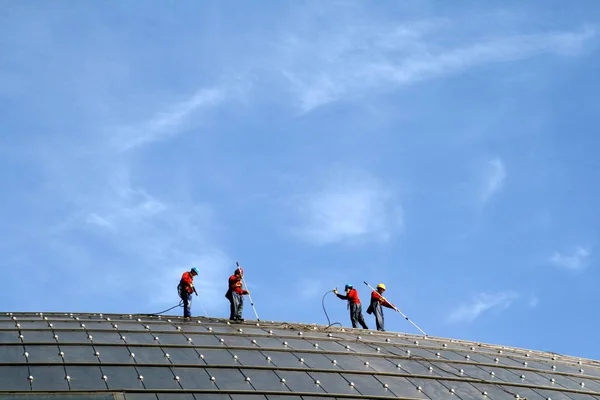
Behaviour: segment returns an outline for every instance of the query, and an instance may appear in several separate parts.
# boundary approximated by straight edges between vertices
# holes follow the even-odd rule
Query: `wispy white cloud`
[[[513,292],[500,292],[498,293],[479,293],[470,303],[461,305],[450,313],[448,320],[451,322],[472,322],[482,315],[484,313],[494,309],[501,311],[506,309],[520,296]]]
[[[566,254],[558,252],[556,252],[550,257],[549,262],[553,265],[557,267],[566,269],[571,270],[581,270],[587,267],[589,262],[589,258],[591,254],[591,252],[589,248],[578,246],[570,254]]]
[[[302,225],[295,229],[302,237],[310,242],[321,245],[353,241],[386,241],[393,232],[403,225],[402,207],[393,194],[372,178],[357,180],[343,180],[331,182],[323,189],[308,193],[299,200],[295,208]]]
[[[353,26],[341,25],[339,30],[323,34],[316,45],[312,38],[303,39],[297,35],[286,37],[283,47],[287,47],[284,65],[280,69],[296,94],[302,112],[307,112],[317,107],[340,100],[363,97],[367,93],[399,87],[451,74],[456,74],[468,69],[491,63],[517,61],[545,54],[551,54],[561,56],[578,54],[584,49],[587,42],[596,36],[595,28],[585,26],[579,30],[536,34],[492,37],[481,35],[484,39],[477,40],[474,36],[442,44],[439,40],[446,28],[457,28],[446,21],[425,21],[420,23],[407,24],[401,28],[375,24],[367,27],[359,24]],[[454,31],[452,37],[461,37]]]
[[[487,167],[485,170],[485,174],[481,189],[480,198],[483,203],[487,202],[489,199],[501,189],[507,176],[504,164],[500,158],[495,158],[487,162]]]
[[[133,126],[120,127],[115,130],[117,134],[113,138],[114,145],[120,150],[129,150],[145,144],[165,139],[176,134],[182,127],[194,114],[211,109],[221,104],[227,99],[228,95],[227,91],[223,88],[200,89],[189,98],[181,102],[168,107],[166,111],[160,112],[149,119]]]

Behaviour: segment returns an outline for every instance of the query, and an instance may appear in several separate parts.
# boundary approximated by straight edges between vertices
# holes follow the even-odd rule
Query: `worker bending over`
[[[191,313],[192,293],[196,292],[193,282],[194,276],[198,276],[198,271],[195,267],[188,271],[184,272],[178,286],[179,297],[183,300],[184,318],[191,318]]]
[[[341,299],[348,301],[348,307],[350,311],[350,317],[353,328],[357,328],[359,323],[364,329],[368,329],[363,317],[362,310],[362,306],[358,294],[357,290],[353,288],[352,284],[346,284],[345,289],[346,295],[342,295],[338,293],[337,288],[333,291],[336,296]]]
[[[250,292],[242,288],[243,272],[244,274],[243,268],[238,268],[234,271],[234,275],[229,277],[228,285],[228,290],[225,296],[230,302],[230,320],[235,321],[243,322],[245,321],[242,317],[244,297],[242,296],[250,293]]]
[[[383,306],[399,311],[394,305],[390,303],[382,296],[386,289],[385,285],[381,283],[377,285],[376,291],[371,292],[371,298],[370,305],[367,311],[368,315],[374,313],[376,322],[376,327],[378,331],[385,331],[384,326],[384,321]]]

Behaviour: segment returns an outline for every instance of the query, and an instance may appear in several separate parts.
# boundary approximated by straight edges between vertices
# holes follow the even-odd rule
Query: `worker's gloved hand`
[[[338,293],[337,289],[335,289],[334,288],[333,293],[337,295]]]

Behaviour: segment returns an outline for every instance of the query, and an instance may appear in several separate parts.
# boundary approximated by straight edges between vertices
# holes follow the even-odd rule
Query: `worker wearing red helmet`
[[[184,272],[181,278],[180,282],[178,286],[178,290],[180,297],[183,301],[184,314],[184,318],[191,318],[191,313],[192,293],[196,293],[193,283],[194,276],[198,276],[198,271],[195,267],[188,271]]]
[[[337,288],[332,292],[340,299],[348,301],[348,307],[350,311],[350,317],[353,328],[357,328],[359,323],[363,329],[369,329],[365,322],[362,312],[362,306],[358,295],[358,291],[350,284],[346,284],[345,289],[346,295],[342,295],[338,293]]]
[[[378,331],[385,331],[384,326],[384,322],[383,307],[385,307],[399,311],[394,305],[390,303],[383,297],[383,293],[384,293],[386,289],[385,284],[381,283],[377,285],[376,290],[371,293],[371,298],[370,305],[367,311],[368,315],[369,314],[375,313],[376,326]]]
[[[251,292],[243,289],[242,284],[243,276],[244,272],[242,268],[237,268],[232,276],[229,277],[228,284],[228,290],[225,296],[230,302],[230,320],[242,322],[246,321],[242,317],[244,299],[242,295],[247,295]]]

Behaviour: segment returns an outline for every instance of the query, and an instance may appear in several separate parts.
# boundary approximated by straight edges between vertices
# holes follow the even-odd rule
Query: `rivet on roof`
[[[112,320],[108,317],[106,317],[107,322],[108,321],[110,321]]]
[[[327,334],[328,337],[332,337],[333,335],[330,333]]]
[[[470,350],[474,351],[475,349],[476,348],[472,346],[471,345]]]
[[[580,373],[584,373],[584,370],[582,369],[579,370]]]
[[[126,340],[126,336],[121,336],[121,340],[125,341]]]
[[[483,391],[482,394],[483,396],[487,396],[488,395],[487,391]]]
[[[554,356],[553,355],[552,360],[557,360],[557,358],[558,357]]]
[[[266,359],[269,363],[271,361],[271,357],[269,356],[267,356]]]
[[[19,328],[21,326],[20,323],[16,323],[16,327]]]
[[[211,376],[210,380],[214,382],[215,380],[216,382],[216,378],[213,376]]]
[[[88,338],[91,342],[93,340],[93,336],[92,335],[88,335]]]
[[[154,341],[159,341],[159,337],[154,337]]]
[[[224,343],[225,342],[223,338],[221,338],[218,340],[222,343]]]
[[[348,345],[345,346],[346,349],[350,349],[350,346]]]
[[[199,320],[196,322],[199,324],[201,324],[201,321]]]
[[[69,381],[71,379],[69,375],[66,375],[65,378],[65,380]]]
[[[178,326],[175,328],[179,331],[180,331],[183,329],[179,326]]]
[[[207,327],[207,328],[208,331],[212,331],[213,330],[212,327]]]
[[[169,358],[170,357],[169,353],[165,353],[164,357]]]
[[[23,339],[23,335],[21,333],[18,337],[19,339]]]
[[[523,362],[523,365],[526,366],[529,364],[527,362]]]
[[[525,375],[520,375],[521,380],[522,379],[525,379]]]
[[[271,335],[274,333],[272,332],[274,331],[270,330],[267,332]]]
[[[302,332],[298,332],[298,335],[301,336],[304,334]]]
[[[556,366],[554,365],[553,364],[551,368],[554,370],[556,369]]]
[[[431,366],[430,365],[428,369],[430,370],[428,371],[433,371],[433,367]]]
[[[582,387],[586,386],[585,385],[585,382],[581,382],[580,385]]]
[[[251,342],[251,343],[256,344],[257,344],[257,342],[254,338]]]
[[[25,352],[24,355],[26,358],[30,355],[29,354],[28,352]]]
[[[202,359],[204,359],[203,353],[202,355],[201,353],[199,357]]]
[[[337,364],[337,362],[334,358],[334,360],[332,360],[332,364]]]
[[[174,379],[174,380],[179,381],[180,380],[179,376],[175,376]]]
[[[95,353],[95,356],[99,357],[100,355],[100,354],[97,350]]]
[[[361,340],[361,336],[357,336],[356,340],[357,338],[357,340]]]
[[[86,327],[84,323],[82,323],[80,324],[81,328],[85,328]]]
[[[378,352],[382,351],[381,350],[381,348],[377,347],[376,350]]]
[[[373,332],[369,331],[369,334],[372,335],[373,335]]]
[[[463,369],[459,369],[461,370],[459,371],[461,375],[464,374],[464,370]]]
[[[318,343],[314,343],[314,347],[317,348],[319,347],[319,344]]]
[[[169,319],[166,321],[169,323],[173,322]]]
[[[443,347],[447,347],[447,344],[445,343],[443,343]]]
[[[135,358],[135,354],[134,353],[130,353],[130,357]]]
[[[188,337],[187,340],[188,342],[192,342],[192,338],[190,337]]]
[[[451,393],[455,393],[455,389],[453,388],[451,388],[450,391]]]
[[[401,364],[397,364],[397,368],[401,368]]]
[[[498,353],[501,354],[504,352],[502,350],[498,350]]]
[[[578,364],[581,365],[582,363],[582,361],[578,361]]]
[[[368,360],[367,362],[366,360],[364,363],[365,366],[368,366],[369,364]]]
[[[151,329],[149,325],[145,325],[145,329],[148,330],[150,330]]]
[[[226,323],[227,325],[231,325],[231,324],[228,320]]]
[[[52,328],[53,326],[53,324],[51,323],[49,323],[49,327]]]
[[[34,379],[33,376],[29,375],[28,377],[28,381],[29,379],[30,381]]]
[[[553,383],[555,383],[556,382],[554,378],[552,378],[549,380]]]
[[[143,380],[144,379],[142,375],[139,375],[138,378],[139,380]]]
[[[386,383],[384,383],[383,386],[385,389],[388,389],[389,385]]]
[[[238,332],[242,333],[243,331],[243,329],[242,328],[238,328]]]
[[[116,329],[118,329],[118,325],[117,324],[113,324],[113,327]]]
[[[412,352],[410,350],[406,350],[406,353],[409,354]]]
[[[320,385],[320,381],[319,380],[315,380],[315,384],[318,385]]]
[[[301,359],[300,357],[299,362],[304,363],[304,359],[302,357]]]
[[[392,341],[388,338],[386,338],[386,342],[390,342]]]
[[[142,321],[139,317],[137,320],[137,322],[141,322]]]
[[[233,357],[236,361],[238,358],[238,356],[237,355],[233,355]]]
[[[420,391],[422,391],[422,387],[421,386],[417,386],[417,390]]]
[[[64,353],[65,352],[61,351],[59,352],[59,356],[64,358]]]
[[[250,377],[246,377],[245,381],[246,380],[248,382],[250,382],[251,378]]]
[[[283,344],[285,346],[289,345],[288,344],[287,341],[284,341]]]
[[[494,376],[495,374],[496,373],[492,371],[491,373],[490,371],[490,375]]]
[[[495,358],[494,360],[497,364],[499,362],[499,358]]]
[[[354,387],[354,383],[353,382],[349,382],[349,386]]]
[[[281,383],[285,383],[286,382],[285,378],[281,378],[280,381]]]
[[[465,355],[466,360],[467,359],[470,359],[470,356],[469,355]]]
[[[418,341],[414,341],[415,346],[416,345],[419,345],[419,342]]]

